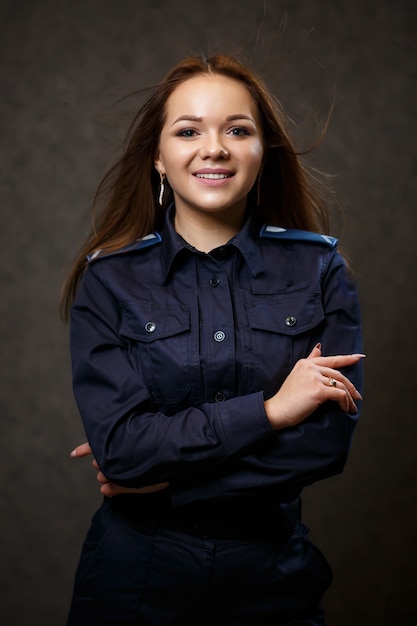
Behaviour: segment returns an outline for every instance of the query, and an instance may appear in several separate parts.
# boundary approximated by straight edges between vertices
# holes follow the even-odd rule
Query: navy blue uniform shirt
[[[168,481],[173,504],[204,502],[210,505],[267,506],[296,497],[304,486],[343,470],[358,415],[345,414],[336,402],[327,402],[296,427],[273,432],[265,414],[264,400],[274,395],[298,359],[306,357],[317,342],[321,342],[323,356],[362,352],[359,310],[356,291],[334,239],[312,233],[268,227],[258,231],[249,219],[240,233],[227,244],[206,254],[193,249],[176,232],[168,218],[162,231],[123,250],[107,255],[93,254],[77,293],[71,316],[71,344],[74,392],[90,445],[102,471],[110,481],[133,488]],[[360,363],[344,371],[360,391],[362,368]]]

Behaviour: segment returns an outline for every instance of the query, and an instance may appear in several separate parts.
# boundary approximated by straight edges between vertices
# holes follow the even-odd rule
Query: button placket
[[[198,267],[198,283],[200,287],[198,294],[198,304],[200,315],[204,320],[204,325],[200,325],[200,352],[206,364],[206,372],[202,382],[204,387],[204,396],[209,401],[217,403],[222,402],[229,396],[230,389],[235,389],[235,348],[233,338],[233,298],[230,287],[228,276],[229,267],[223,265],[219,260],[218,249],[214,254],[200,259],[201,262]]]

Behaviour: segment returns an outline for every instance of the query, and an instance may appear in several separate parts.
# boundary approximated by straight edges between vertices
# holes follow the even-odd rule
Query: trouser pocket
[[[94,516],[82,548],[81,554],[75,577],[73,597],[67,626],[92,626],[104,624],[135,624],[151,560],[154,540],[152,532],[147,533],[133,524],[119,511],[113,509],[110,503],[106,500]]]

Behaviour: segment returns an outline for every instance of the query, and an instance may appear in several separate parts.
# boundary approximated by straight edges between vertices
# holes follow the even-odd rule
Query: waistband
[[[139,496],[121,495],[111,499],[110,506],[129,518],[137,527],[148,532],[154,530],[159,527],[193,535],[201,538],[275,540],[286,540],[293,532],[295,526],[301,517],[301,501],[299,497],[288,503],[280,503],[272,508],[216,508],[207,506],[189,505],[181,507],[173,507],[166,495],[160,495],[152,494],[152,498]]]

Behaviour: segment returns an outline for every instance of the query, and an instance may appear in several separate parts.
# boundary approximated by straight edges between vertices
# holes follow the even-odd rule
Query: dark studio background
[[[334,570],[335,582],[325,599],[329,626],[417,626],[416,474],[417,466],[416,437],[416,223],[417,177],[416,138],[417,128],[417,4],[412,0],[227,0],[211,3],[200,0],[0,0],[0,138],[1,288],[0,309],[2,365],[0,384],[0,623],[5,626],[63,626],[82,538],[100,498],[89,462],[69,460],[70,449],[85,439],[72,396],[66,328],[58,316],[58,292],[63,278],[87,228],[90,203],[98,180],[110,163],[128,120],[124,113],[140,100],[113,106],[119,97],[159,80],[172,64],[190,53],[214,50],[243,53],[253,66],[261,71],[294,120],[301,149],[311,144],[333,101],[335,108],[327,136],[309,163],[332,174],[332,186],[344,210],[344,225],[336,208],[335,231],[349,257],[359,285],[364,321],[366,361],[366,398],[363,418],[344,474],[305,490],[304,517]]]

